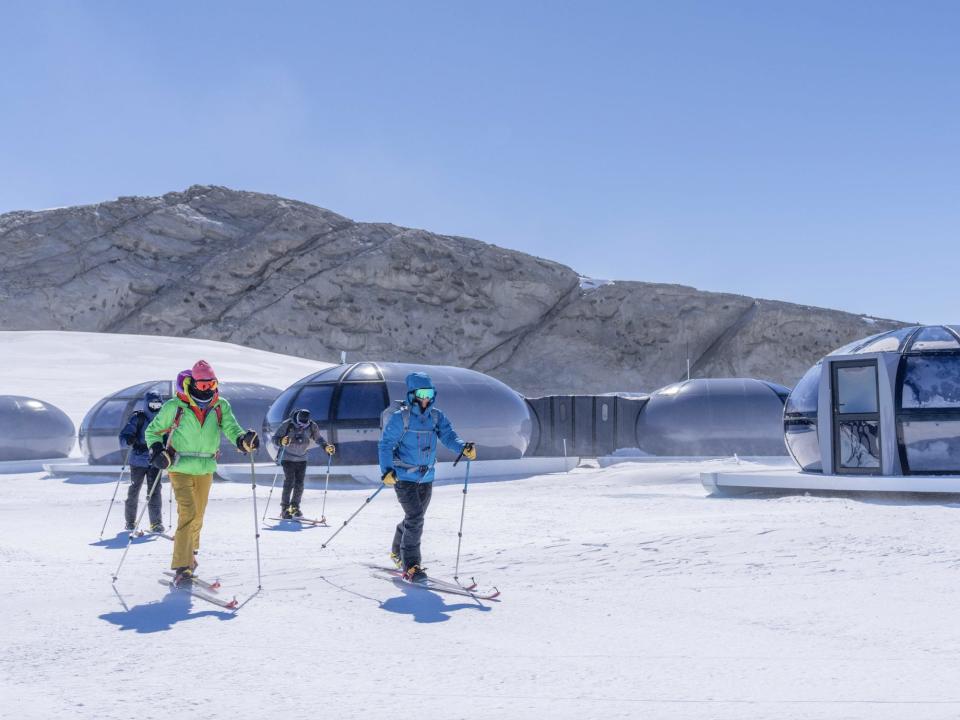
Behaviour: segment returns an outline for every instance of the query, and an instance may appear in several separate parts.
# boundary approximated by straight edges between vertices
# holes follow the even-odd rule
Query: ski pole
[[[259,523],[257,519],[257,508],[256,485],[254,458],[253,451],[249,453],[251,472],[252,491],[253,503],[253,513],[255,529],[256,551],[258,579],[258,590],[262,590],[260,553],[259,544],[260,535],[259,528]]]
[[[333,455],[328,455],[328,464],[326,474],[321,516],[321,522],[326,522],[325,511],[325,507],[327,499],[327,495]]]
[[[281,469],[283,456],[286,448],[282,446],[277,461],[278,469],[275,474],[273,480],[270,491],[268,495],[268,499],[263,516],[262,521],[265,522],[273,491]]]
[[[348,518],[343,522],[342,526],[335,531],[321,546],[321,549],[326,548],[329,543],[348,525],[350,521],[364,509],[386,486],[385,484],[381,483],[380,487],[375,492],[365,499],[364,503]]]
[[[114,489],[113,496],[110,502],[104,523],[102,527],[99,539],[102,540],[103,536],[113,505],[115,501],[122,478],[127,466],[127,461],[130,450],[129,448],[124,452],[123,464]]]
[[[147,495],[148,499],[144,504],[139,513],[135,525],[135,530],[130,533],[126,547],[115,572],[112,577],[112,582],[116,582],[132,542],[136,528],[139,528],[141,520],[149,505],[149,497],[152,496],[163,474],[163,470],[160,470],[150,487]]]
[[[458,543],[454,579],[455,581],[459,582],[458,578],[458,574],[462,539],[466,500],[468,489],[471,462],[468,458],[466,468],[464,485],[463,490],[463,497],[460,524],[458,535]]]

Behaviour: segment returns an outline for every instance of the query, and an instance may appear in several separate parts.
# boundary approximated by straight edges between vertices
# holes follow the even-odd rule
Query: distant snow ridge
[[[597,289],[604,286],[613,285],[615,281],[604,279],[597,279],[584,276],[579,276],[579,285],[581,290],[588,291]]]

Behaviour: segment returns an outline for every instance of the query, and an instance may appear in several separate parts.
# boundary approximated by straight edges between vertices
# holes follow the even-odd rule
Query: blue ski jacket
[[[150,467],[149,459],[150,453],[147,447],[144,435],[146,428],[157,414],[150,411],[148,405],[152,394],[158,400],[162,399],[158,394],[151,392],[145,397],[143,409],[134,411],[126,424],[119,434],[119,439],[122,447],[131,446],[128,458],[128,466],[133,467]]]
[[[414,391],[423,388],[434,388],[431,378],[425,373],[415,372],[406,377],[408,407],[402,408],[392,414],[384,427],[378,448],[381,474],[393,468],[399,480],[420,483],[433,482],[438,440],[451,450],[458,453],[462,450],[465,444],[455,431],[444,413],[435,407],[436,394],[426,410],[422,410],[419,404],[414,402]]]

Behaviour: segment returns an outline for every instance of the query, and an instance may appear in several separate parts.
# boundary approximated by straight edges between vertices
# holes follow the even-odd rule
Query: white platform
[[[471,465],[471,480],[486,480],[515,479],[551,473],[568,472],[579,463],[580,457],[564,457],[543,458],[535,457],[512,460],[498,460],[474,461]],[[331,471],[331,482],[349,482],[370,485],[380,483],[380,471],[377,465],[334,466]],[[463,481],[466,466],[465,461],[461,461],[455,468],[452,462],[436,463],[435,479],[439,484]],[[219,465],[218,475],[233,482],[250,482],[250,465]],[[262,463],[255,466],[255,472],[258,483],[272,483],[274,476],[281,469],[273,463]],[[326,468],[322,466],[308,466],[306,473],[306,482],[313,485],[324,482]]]
[[[623,463],[664,463],[687,462],[693,463],[714,460],[727,460],[734,459],[734,456],[681,456],[629,455],[609,455],[596,458],[600,467],[604,468]],[[739,456],[740,460],[770,464],[789,463],[793,466],[793,460],[788,456]]]
[[[44,471],[48,464],[59,464],[63,465],[83,463],[84,461],[80,458],[45,458],[47,459],[26,460],[4,461],[0,462],[0,475],[5,474],[14,474]]]
[[[779,489],[809,491],[899,492],[916,493],[960,493],[960,476],[927,476],[923,475],[901,476],[835,475],[825,475],[814,473],[804,473],[794,467],[780,470],[767,468],[734,472],[704,472],[700,474],[702,484],[708,492],[716,493]]]
[[[568,472],[579,464],[579,456],[543,458],[536,457],[511,460],[499,460],[473,461],[471,468],[471,480],[513,479],[551,473]],[[121,470],[121,465],[89,465],[81,460],[44,462],[41,468],[54,477],[87,476],[116,477]],[[375,465],[334,466],[331,471],[331,482],[374,485],[380,481],[379,467]],[[219,464],[216,475],[220,479],[236,482],[250,482],[250,464]],[[465,461],[461,461],[455,468],[452,462],[436,463],[436,480],[440,483],[462,481],[466,467]],[[258,483],[270,484],[280,469],[275,463],[257,463],[255,467],[255,475]],[[324,481],[327,468],[320,466],[309,466],[306,473],[306,482],[313,486]]]

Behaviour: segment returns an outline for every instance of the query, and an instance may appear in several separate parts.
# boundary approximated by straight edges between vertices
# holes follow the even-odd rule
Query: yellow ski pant
[[[191,567],[194,551],[199,550],[199,539],[212,482],[213,474],[195,475],[171,472],[169,476],[177,504],[178,514],[178,523],[174,540],[174,547],[171,568]]]

